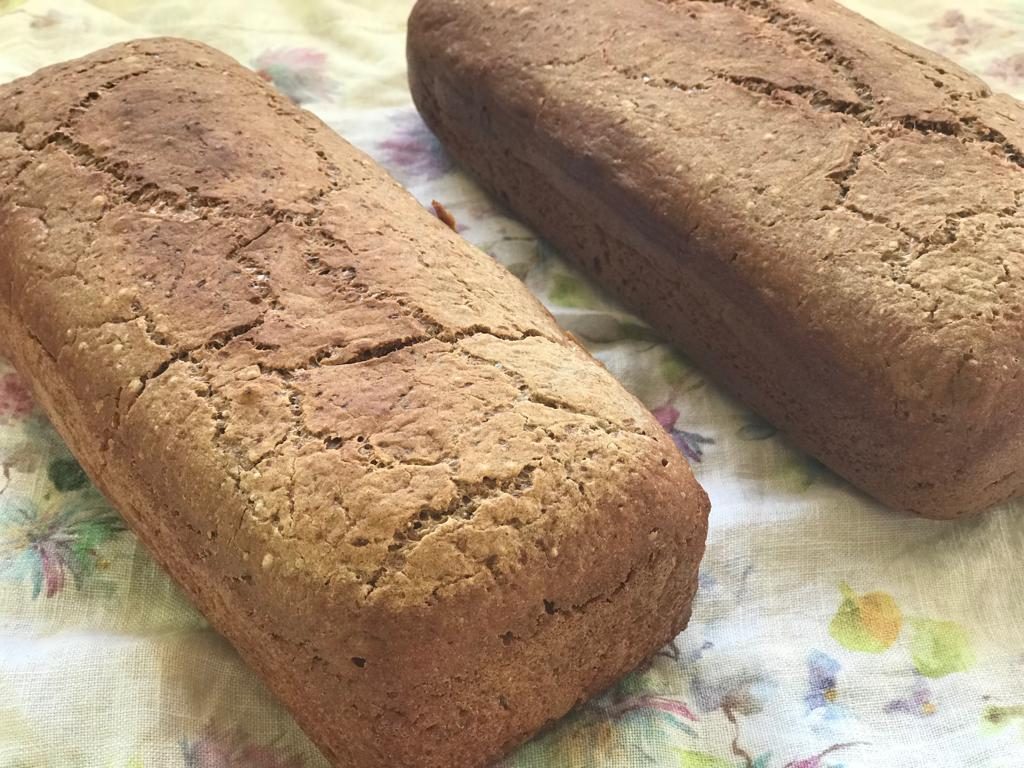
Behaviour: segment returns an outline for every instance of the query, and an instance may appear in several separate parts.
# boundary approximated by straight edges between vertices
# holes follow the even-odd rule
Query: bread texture
[[[419,0],[409,22],[410,83],[418,109],[451,153],[502,200],[745,401],[839,474],[894,508],[939,519],[973,514],[1024,490],[1024,377],[1020,376],[1024,337],[1024,108],[949,61],[916,46],[828,0],[586,0]]]
[[[369,159],[230,58],[195,42],[150,39],[119,45],[0,87],[0,316],[3,351],[31,382],[36,396],[89,474],[217,629],[233,643],[335,765],[349,768],[482,766],[641,662],[682,629],[688,619],[705,532],[708,501],[670,440],[640,403],[562,332],[521,283],[427,212]]]

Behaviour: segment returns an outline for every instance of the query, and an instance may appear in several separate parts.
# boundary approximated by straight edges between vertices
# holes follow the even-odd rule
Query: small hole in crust
[[[511,645],[514,639],[514,634],[510,631],[503,633],[500,637],[505,646]]]
[[[366,664],[366,659],[361,657],[352,657],[351,660],[354,665],[360,668],[364,668]]]
[[[544,605],[545,611],[548,615],[552,615],[556,613],[555,603],[546,599],[543,601]]]
[[[663,467],[667,467],[669,464],[669,462],[667,458],[662,458],[661,463]]]
[[[359,547],[363,547],[368,545],[369,543],[368,539],[362,537],[358,537],[351,542],[352,546]]]

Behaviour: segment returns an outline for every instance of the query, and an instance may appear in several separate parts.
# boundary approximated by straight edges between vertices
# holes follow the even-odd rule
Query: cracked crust
[[[409,21],[410,83],[418,109],[450,151],[500,197],[748,402],[835,470],[893,507],[940,519],[972,514],[1024,490],[1024,385],[1019,375],[1024,347],[1024,108],[952,63],[887,32],[828,0],[640,0],[632,2],[420,0]]]
[[[0,87],[0,312],[4,347],[89,473],[210,619],[257,669],[327,755],[339,766],[479,767],[637,664],[686,625],[704,538],[708,501],[662,429],[586,352],[567,339],[518,281],[427,213],[366,157],[228,58],[194,42],[156,38],[113,47]]]

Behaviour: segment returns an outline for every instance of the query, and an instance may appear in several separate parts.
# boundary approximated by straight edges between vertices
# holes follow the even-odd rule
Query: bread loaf
[[[709,506],[681,456],[647,411],[560,330],[517,280],[430,215],[369,159],[228,57],[184,40],[153,39],[119,45],[0,87],[0,316],[2,345],[89,474],[219,631],[228,637],[334,763],[349,768],[481,766],[642,661],[686,625]]]
[[[1024,376],[1020,376],[1024,339],[1024,108],[945,59],[918,47],[828,0],[530,0],[420,0],[411,16],[408,43],[411,88],[419,110],[453,155],[507,204],[747,402],[834,470],[893,507],[940,519],[975,513],[1024,489]]]

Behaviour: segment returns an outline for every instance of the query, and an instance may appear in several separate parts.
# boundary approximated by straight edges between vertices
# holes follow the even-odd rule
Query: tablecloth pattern
[[[564,263],[549,247],[487,198],[449,159],[418,118],[405,85],[404,32],[408,0],[231,1],[0,0],[0,81],[132,37],[171,34],[204,40],[238,58],[380,161],[426,205],[437,198],[454,214],[463,235],[512,270],[654,413],[690,461],[714,503],[707,552],[691,626],[644,667],[503,761],[503,768],[1019,768],[1024,767],[1024,518],[1016,502],[975,520],[946,524],[888,513],[800,452]],[[10,366],[0,363],[0,768],[321,768],[327,764],[248,669],[192,608],[92,486]],[[950,56],[986,77],[995,87],[1024,95],[1024,2],[1002,1],[854,0],[851,6],[895,31]]]

